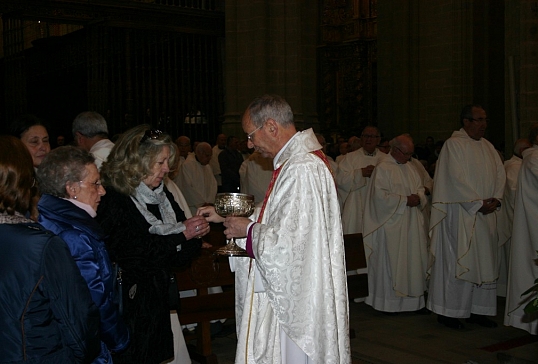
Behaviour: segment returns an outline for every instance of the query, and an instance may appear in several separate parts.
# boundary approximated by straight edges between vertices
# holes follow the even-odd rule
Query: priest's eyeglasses
[[[262,128],[265,124],[262,124],[261,126],[257,128],[253,131],[251,133],[247,134],[247,137],[248,141],[252,141],[252,138],[255,133]]]
[[[394,148],[395,148],[403,155],[407,157],[411,157],[413,154],[413,152],[409,153],[406,153],[404,152],[399,148],[395,146]]]
[[[150,139],[152,139],[154,140],[159,138],[163,133],[162,131],[155,129],[150,129],[148,130],[147,130],[142,138],[141,137],[140,144],[141,144]]]
[[[481,123],[489,123],[490,121],[490,119],[485,118],[481,118],[477,119],[473,118],[471,120]]]

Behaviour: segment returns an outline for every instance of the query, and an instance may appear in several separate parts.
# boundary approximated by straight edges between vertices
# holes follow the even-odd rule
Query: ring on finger
[[[198,225],[195,227],[195,231],[198,232],[200,229]]]

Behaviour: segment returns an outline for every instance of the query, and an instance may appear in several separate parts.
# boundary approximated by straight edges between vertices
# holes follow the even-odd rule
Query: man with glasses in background
[[[387,156],[376,148],[381,138],[378,128],[373,126],[368,126],[364,128],[360,138],[362,146],[360,149],[347,153],[345,157],[341,160],[338,166],[337,181],[340,197],[343,202],[342,211],[343,234],[362,233],[362,218],[366,196],[372,173],[379,160]]]
[[[485,110],[479,105],[468,105],[463,108],[460,117],[462,128],[453,132],[452,136],[445,142],[438,159],[434,182],[430,225],[431,235],[431,252],[435,260],[432,265],[427,308],[438,314],[438,322],[450,328],[459,329],[465,328],[458,318],[466,318],[466,322],[492,328],[498,325],[486,316],[496,316],[496,282],[498,275],[498,260],[497,213],[501,204],[506,177],[505,170],[497,152],[491,143],[484,138],[488,120]]]

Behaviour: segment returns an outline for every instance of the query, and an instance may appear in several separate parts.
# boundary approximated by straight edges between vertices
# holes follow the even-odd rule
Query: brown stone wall
[[[519,137],[527,137],[528,129],[533,123],[538,121],[538,5],[535,1],[525,0],[519,1],[506,1],[506,29],[505,36],[507,65],[506,90],[506,130],[507,149],[511,153],[513,141]]]
[[[433,136],[435,140],[448,138],[454,130],[460,128],[459,115],[462,106],[469,103],[478,103],[483,105],[492,121],[488,129],[488,138],[497,143],[503,142],[504,134],[504,46],[503,29],[504,10],[502,1],[412,0],[408,1],[386,0],[378,3],[378,107],[379,125],[383,131],[391,135],[409,132],[420,144],[428,136]]]
[[[225,67],[226,108],[223,132],[227,134],[244,135],[240,123],[241,114],[253,98],[265,93],[274,93],[282,96],[292,105],[299,128],[317,127],[316,98],[316,41],[317,7],[304,0],[277,1],[261,0],[226,0],[226,44]]]

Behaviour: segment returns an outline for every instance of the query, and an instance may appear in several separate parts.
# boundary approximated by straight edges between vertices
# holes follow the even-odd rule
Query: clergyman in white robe
[[[217,184],[211,168],[209,165],[202,165],[196,158],[195,153],[190,153],[182,165],[176,178],[179,187],[187,201],[192,214],[196,214],[197,208],[207,203],[214,203],[215,198],[217,191]]]
[[[507,296],[504,324],[516,327],[525,330],[534,335],[538,335],[538,315],[529,316],[524,313],[523,309],[530,299],[536,299],[536,292],[521,297],[523,293],[534,285],[534,281],[538,278],[538,266],[536,262],[538,245],[538,145],[534,144],[532,148],[523,151],[523,161],[519,176],[514,215]]]
[[[235,363],[280,363],[283,346],[295,345],[308,356],[309,363],[350,363],[348,303],[343,240],[335,182],[328,168],[322,160],[311,152],[321,148],[311,129],[294,136],[275,158],[274,165],[275,169],[281,168],[266,206],[261,222],[252,226],[252,247],[256,259],[244,258],[231,258],[235,261],[238,344]],[[240,246],[245,247],[245,240],[238,240]],[[283,332],[289,340],[281,340]]]
[[[273,173],[273,163],[272,159],[263,157],[260,153],[255,151],[243,162],[239,170],[240,178],[240,189],[241,193],[250,194],[254,196],[256,205],[259,206],[262,204]]]
[[[431,211],[431,194],[433,190],[433,180],[427,171],[424,166],[419,160],[415,158],[411,158],[409,161],[416,169],[421,179],[421,182],[424,187],[427,200],[427,205],[420,207],[424,218],[424,227],[428,236],[429,232],[429,226]]]
[[[344,234],[362,233],[363,226],[362,217],[364,209],[364,203],[371,178],[363,176],[361,168],[365,168],[369,165],[377,166],[379,159],[385,157],[385,154],[376,149],[371,153],[366,152],[363,147],[357,150],[346,154],[338,165],[337,176],[337,181],[339,193],[343,202],[341,214]]]
[[[431,271],[427,308],[440,315],[452,318],[466,318],[473,314],[485,316],[496,316],[496,282],[498,275],[498,256],[497,211],[485,214],[478,211],[485,205],[497,207],[502,199],[505,182],[505,170],[497,152],[491,143],[482,137],[474,138],[463,128],[453,132],[452,136],[445,142],[438,159],[435,174],[430,225],[431,235],[431,244],[430,251],[434,259]],[[486,122],[485,113],[483,118],[465,122],[472,123]]]
[[[372,174],[365,205],[363,238],[368,264],[368,282],[369,292],[366,303],[379,311],[388,312],[417,311],[425,307],[426,275],[428,264],[428,243],[422,210],[428,203],[421,176],[413,164],[406,161],[399,150],[393,148],[388,157],[379,162]],[[418,205],[408,205],[408,198],[414,194]],[[412,151],[412,141],[406,143]],[[406,136],[395,137],[401,139]]]
[[[499,241],[499,277],[497,283],[497,296],[506,297],[508,273],[508,263],[510,254],[513,219],[516,193],[518,177],[522,162],[522,152],[533,145],[525,138],[521,138],[516,141],[514,148],[514,154],[510,159],[504,162],[504,166],[506,173],[506,182],[504,191],[503,202],[500,211],[498,223]]]

